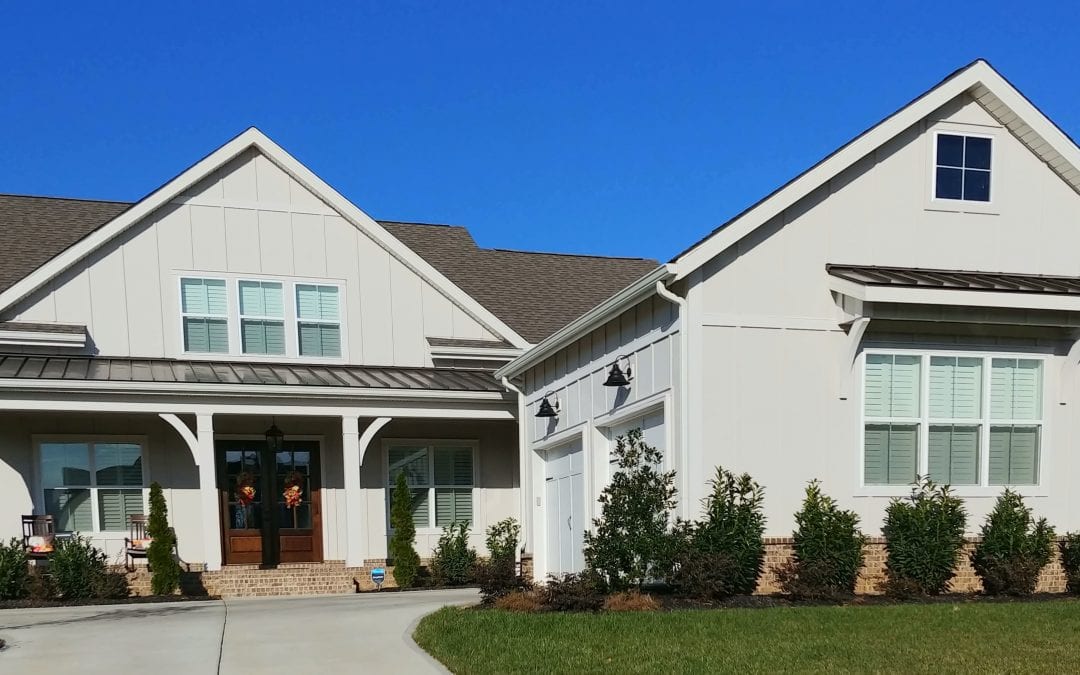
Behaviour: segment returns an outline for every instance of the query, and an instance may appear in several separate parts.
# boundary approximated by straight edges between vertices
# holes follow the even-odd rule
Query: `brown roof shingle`
[[[515,251],[479,248],[465,227],[387,221],[381,223],[388,231],[530,342],[537,343],[658,266],[655,260]],[[0,237],[6,249],[0,259],[0,293],[130,207],[131,203],[10,195],[0,194]]]
[[[3,256],[0,265],[0,293],[5,290],[72,245],[131,206],[131,203],[23,196],[0,194],[0,239],[3,243]]]

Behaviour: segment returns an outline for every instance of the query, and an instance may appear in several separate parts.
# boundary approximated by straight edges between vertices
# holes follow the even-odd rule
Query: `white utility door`
[[[583,534],[588,525],[585,505],[582,443],[581,439],[548,451],[546,455],[545,509],[547,524],[547,571],[552,574],[563,574],[581,571],[584,567]]]
[[[607,435],[610,442],[609,455],[610,477],[617,469],[613,452],[617,442],[617,438],[624,435],[630,430],[636,428],[641,429],[643,442],[657,449],[663,454],[663,468],[669,468],[673,466],[672,458],[667,456],[666,430],[663,410],[659,410],[622,422],[609,428]]]

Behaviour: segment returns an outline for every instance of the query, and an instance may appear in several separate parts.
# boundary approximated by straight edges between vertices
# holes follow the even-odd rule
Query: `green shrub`
[[[809,599],[841,599],[852,595],[863,562],[865,538],[858,529],[859,518],[854,512],[840,509],[835,500],[823,493],[818,481],[814,480],[807,487],[802,509],[795,514],[797,528],[793,534],[793,556],[791,561],[777,570],[781,588],[794,597]]]
[[[1066,576],[1068,593],[1080,594],[1080,533],[1071,533],[1066,535],[1059,545],[1061,563]]]
[[[486,535],[486,544],[491,560],[510,560],[516,562],[517,551],[520,534],[520,526],[515,518],[508,518],[489,526]]]
[[[641,429],[632,429],[617,439],[613,453],[619,468],[599,498],[601,505],[601,517],[593,521],[594,531],[585,532],[584,554],[588,568],[600,575],[613,590],[622,590],[639,586],[649,578],[666,576],[668,571],[663,563],[669,543],[669,514],[675,503],[674,472],[661,472],[657,468],[662,463],[662,452],[643,442]]]
[[[477,557],[476,551],[468,546],[468,538],[469,530],[467,521],[459,523],[452,523],[444,528],[432,557],[430,568],[433,583],[440,586],[451,585],[461,585],[470,582]]]
[[[153,595],[171,595],[179,588],[181,568],[174,555],[176,543],[175,534],[168,524],[167,506],[161,485],[155,481],[150,485],[150,512],[147,527],[147,535],[152,539],[147,551],[147,560],[151,575],[151,587]]]
[[[123,599],[130,596],[130,589],[126,575],[120,572],[107,571],[96,579],[93,590],[94,597],[101,599]]]
[[[0,600],[18,599],[26,596],[30,589],[30,580],[29,561],[24,548],[20,540],[13,537],[6,546],[0,541]]]
[[[950,494],[948,486],[939,486],[927,479],[913,489],[910,497],[893,499],[888,506],[882,531],[886,541],[886,580],[883,588],[888,594],[900,597],[919,595],[935,595],[944,592],[953,575],[957,560],[964,544],[966,513],[961,500]]]
[[[731,595],[753,593],[763,568],[765,551],[763,539],[765,520],[763,509],[763,488],[745,473],[738,477],[718,466],[715,478],[711,481],[712,491],[705,501],[705,517],[702,521],[685,525],[686,531],[685,543],[676,543],[672,548],[679,549],[677,569],[673,576],[674,585],[684,594],[715,600]]]
[[[489,604],[509,593],[526,589],[529,584],[517,574],[516,557],[520,527],[515,519],[509,518],[492,525],[488,528],[486,542],[489,553],[489,559],[478,561],[474,568],[474,579],[480,587],[482,603]]]
[[[415,584],[418,576],[420,564],[419,557],[414,547],[415,527],[412,516],[413,498],[404,472],[400,472],[397,477],[393,495],[390,524],[393,531],[388,548],[390,562],[394,567],[393,573],[394,579],[399,587],[408,588]]]
[[[96,598],[105,582],[104,578],[108,572],[106,554],[93,546],[88,538],[76,534],[70,538],[57,540],[55,549],[49,560],[48,571],[57,594],[64,600]]]
[[[589,570],[575,574],[567,574],[560,577],[551,576],[540,592],[541,600],[545,608],[554,611],[599,611],[603,607],[606,597],[603,591],[604,587],[604,582],[596,572]]]
[[[1053,553],[1054,529],[1047,524],[1045,517],[1034,521],[1031,508],[1025,505],[1021,496],[1005,488],[981,529],[981,540],[976,546],[971,556],[972,564],[976,573],[982,580],[984,591],[989,594],[1026,595],[1033,593],[1041,570],[1049,563]]]

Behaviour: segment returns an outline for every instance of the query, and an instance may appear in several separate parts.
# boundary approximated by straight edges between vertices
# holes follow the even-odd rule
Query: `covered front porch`
[[[264,567],[323,564],[346,569],[386,562],[390,476],[404,470],[414,491],[417,551],[428,558],[443,525],[454,520],[470,520],[474,545],[483,555],[484,531],[490,523],[519,514],[517,404],[487,373],[420,369],[382,369],[381,387],[347,386],[256,385],[207,383],[64,379],[73,362],[105,359],[66,359],[63,371],[53,363],[55,378],[28,378],[24,369],[49,359],[0,357],[0,402],[0,513],[10,514],[0,525],[0,537],[18,536],[20,514],[51,514],[59,531],[81,531],[114,560],[122,557],[129,516],[146,512],[148,485],[157,481],[164,489],[180,557],[194,569],[214,571],[230,566]],[[22,367],[12,372],[11,358],[20,358]],[[327,367],[324,380],[342,367]]]

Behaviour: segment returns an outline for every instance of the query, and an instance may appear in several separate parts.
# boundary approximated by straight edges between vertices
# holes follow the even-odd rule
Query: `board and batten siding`
[[[889,498],[861,488],[860,466],[863,356],[845,374],[841,366],[849,345],[825,270],[827,264],[881,265],[1080,276],[1080,196],[975,101],[963,95],[898,136],[725,251],[692,275],[689,297],[692,320],[688,389],[692,484],[690,499],[702,498],[715,465],[750,474],[765,487],[769,536],[790,536],[807,481],[818,477],[830,495],[860,514],[866,533],[878,533]],[[1080,495],[1070,488],[1080,480],[1077,439],[1077,371],[1065,364],[1062,334],[1029,326],[1019,333],[1014,327],[1038,323],[1030,312],[1007,311],[1011,331],[982,325],[979,338],[942,334],[941,321],[979,322],[992,310],[900,307],[874,309],[922,327],[903,337],[882,335],[885,324],[871,320],[862,346],[1031,353],[1046,358],[1042,482],[1028,502],[1060,529],[1080,529]],[[964,212],[930,200],[934,131],[987,134],[995,138],[991,204],[980,212]],[[970,531],[976,531],[1000,488],[967,499]],[[839,398],[843,377],[851,385],[847,401]]]
[[[579,443],[584,453],[584,501],[588,521],[600,514],[597,499],[610,477],[610,449],[618,432],[623,433],[628,422],[648,416],[650,422],[649,439],[663,439],[654,443],[665,451],[667,465],[676,468],[679,463],[674,431],[677,418],[677,372],[680,318],[677,307],[654,295],[625,310],[617,317],[596,328],[524,373],[526,403],[525,432],[528,446],[522,483],[525,487],[524,546],[534,554],[534,570],[538,579],[547,574],[546,532],[549,519],[554,517],[544,502],[547,451],[565,449],[567,443]],[[619,355],[629,355],[634,377],[629,388],[616,388],[603,386],[612,365]],[[536,418],[540,402],[548,392],[558,396],[561,411],[557,418]]]
[[[178,279],[181,273],[244,275],[292,280],[315,279],[341,283],[344,290],[343,355],[349,362],[374,365],[431,366],[426,337],[497,339],[492,333],[441,292],[256,150],[248,150],[17,305],[4,319],[86,325],[97,354],[146,358],[182,356]]]

